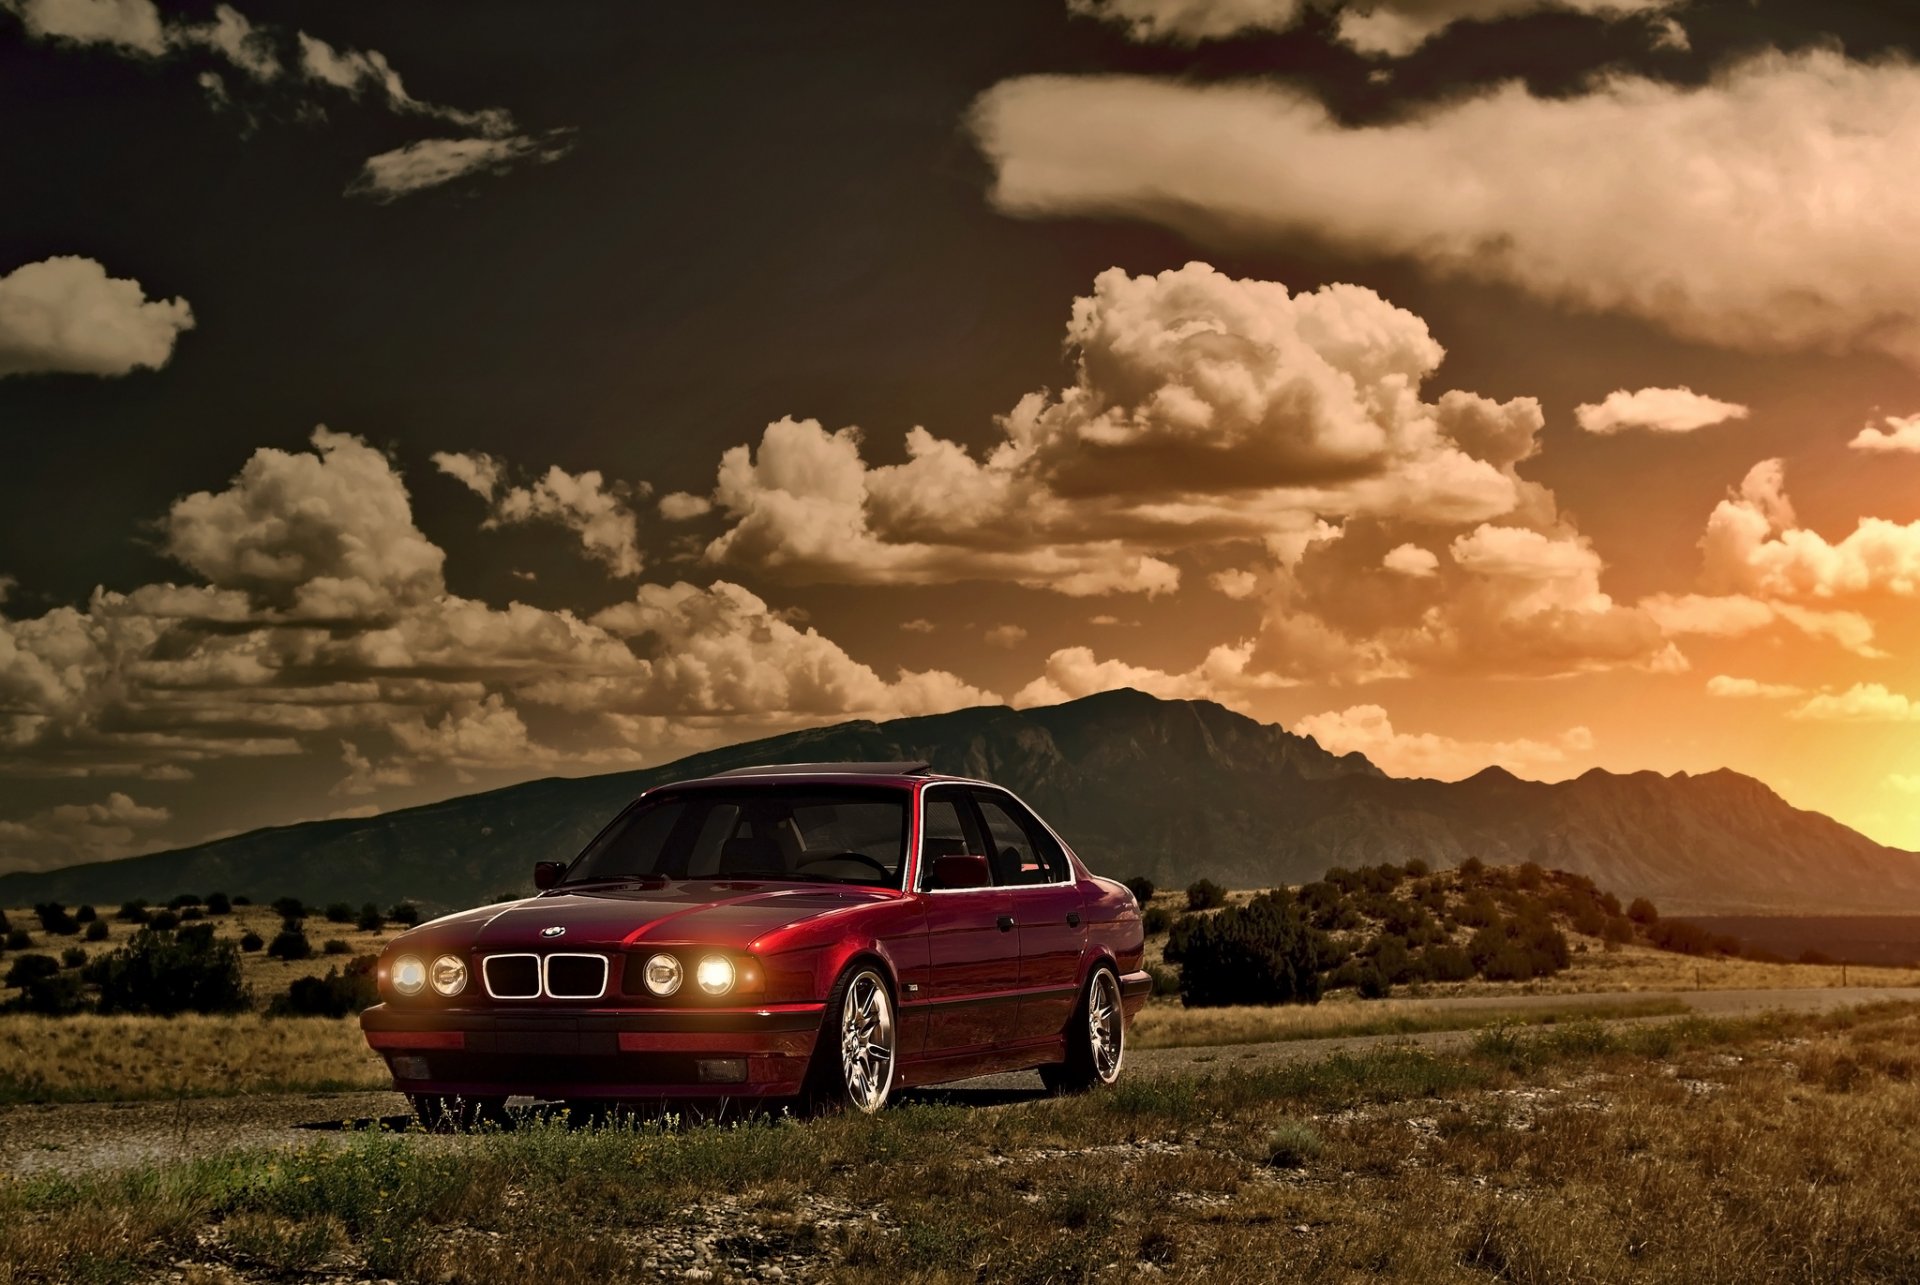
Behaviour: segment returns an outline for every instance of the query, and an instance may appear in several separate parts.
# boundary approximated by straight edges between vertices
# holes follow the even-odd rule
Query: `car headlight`
[[[411,996],[419,994],[426,984],[427,974],[425,965],[418,957],[407,955],[396,960],[392,968],[391,977],[395,990],[402,995]]]
[[[701,990],[710,995],[723,995],[732,990],[735,982],[735,970],[732,962],[724,956],[710,955],[701,959],[697,967],[696,980]]]
[[[440,995],[451,998],[461,993],[467,984],[467,967],[464,961],[453,955],[443,955],[435,960],[432,967],[430,980],[433,987]]]
[[[684,978],[684,968],[676,957],[663,953],[654,955],[647,960],[643,973],[644,983],[650,992],[659,997],[671,996],[678,991]]]

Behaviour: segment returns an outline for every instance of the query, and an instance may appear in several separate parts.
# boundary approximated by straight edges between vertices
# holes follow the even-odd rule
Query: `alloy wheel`
[[[1089,990],[1087,1006],[1092,1067],[1101,1082],[1110,1084],[1117,1078],[1124,1055],[1124,1014],[1119,987],[1113,973],[1103,968],[1095,973]]]
[[[863,1113],[875,1112],[884,1104],[892,1082],[894,1065],[895,1028],[891,1001],[883,980],[871,970],[859,973],[846,992],[842,1008],[841,1031],[841,1066],[848,1102]]]

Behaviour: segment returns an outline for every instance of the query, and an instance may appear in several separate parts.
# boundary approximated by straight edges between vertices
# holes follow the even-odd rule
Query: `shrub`
[[[205,919],[205,912],[201,907],[196,905],[183,908],[179,912],[179,918],[183,922],[199,921]]]
[[[249,930],[240,938],[240,947],[244,952],[252,953],[260,951],[265,945],[264,939],[256,932]]]
[[[1529,891],[1537,891],[1542,887],[1545,877],[1545,872],[1537,862],[1529,860],[1518,868],[1517,880],[1519,888]]]
[[[1188,907],[1190,911],[1200,911],[1218,908],[1227,904],[1227,890],[1211,880],[1203,878],[1190,885],[1186,891]]]
[[[180,911],[193,906],[201,905],[201,898],[196,894],[183,893],[175,896],[168,901],[167,908],[176,911]]]
[[[1276,1126],[1269,1134],[1267,1148],[1269,1165],[1279,1168],[1298,1168],[1320,1155],[1324,1145],[1322,1136],[1312,1124],[1303,1121],[1287,1120]]]
[[[1607,918],[1602,934],[1603,940],[1611,945],[1623,944],[1632,940],[1633,934],[1631,921],[1622,916]]]
[[[353,922],[356,916],[354,909],[348,903],[332,903],[327,906],[324,912],[326,920],[333,923],[348,923]]]
[[[285,961],[303,960],[312,957],[313,950],[310,942],[300,924],[285,924],[267,947],[267,952],[271,957]]]
[[[309,977],[293,980],[286,993],[274,999],[268,1010],[268,1016],[315,1016],[339,1018],[361,1011],[379,1002],[374,972],[378,956],[364,955],[353,959],[343,970],[331,969],[322,977]]]
[[[1363,999],[1383,999],[1391,994],[1391,986],[1383,971],[1376,965],[1369,964],[1360,968],[1356,985],[1357,994]]]
[[[1519,916],[1508,920],[1498,920],[1478,930],[1470,940],[1467,949],[1473,963],[1487,980],[1527,980],[1550,975],[1565,968],[1570,960],[1570,950],[1564,935],[1542,916]]]
[[[77,922],[58,901],[35,905],[34,910],[44,931],[49,934],[61,936],[76,935],[80,930]]]
[[[109,928],[105,921],[97,918],[87,924],[84,934],[85,939],[90,942],[97,942],[106,940],[109,935]]]
[[[1637,897],[1630,904],[1627,911],[1629,919],[1644,926],[1656,923],[1659,917],[1657,909],[1651,901],[1644,897]]]
[[[1146,964],[1146,970],[1152,980],[1152,994],[1158,997],[1162,997],[1178,995],[1180,991],[1180,976],[1177,970],[1160,965]]]
[[[281,897],[270,903],[272,909],[281,916],[283,920],[291,921],[303,919],[306,915],[306,909],[303,902],[299,898],[289,897]]]
[[[1475,968],[1472,958],[1467,950],[1459,946],[1447,943],[1428,946],[1421,954],[1421,965],[1427,979],[1439,982],[1464,981],[1474,976]]]
[[[98,915],[95,907],[90,904],[86,904],[79,907],[74,913],[74,917],[77,922],[84,924],[89,924],[97,921]]]
[[[81,978],[75,974],[62,972],[58,961],[48,955],[30,954],[17,958],[5,978],[8,985],[18,987],[21,993],[13,1000],[13,1007],[30,1012],[52,1015],[71,1014],[85,1007]]]
[[[71,946],[63,950],[61,957],[62,967],[69,969],[77,969],[83,967],[87,962],[88,957],[85,949],[79,946]]]
[[[327,939],[323,945],[322,950],[323,954],[331,956],[352,954],[352,947],[344,939]]]
[[[5,948],[9,951],[17,951],[29,949],[34,945],[33,940],[27,929],[15,927],[9,930],[6,935]]]
[[[210,925],[203,924],[174,934],[149,928],[138,931],[126,945],[107,956],[100,971],[101,1013],[148,1013],[167,1016],[185,1012],[215,1013],[240,1011],[249,1007],[250,999],[242,981],[238,952],[231,942],[215,940]]]
[[[25,954],[15,959],[5,977],[6,986],[23,988],[40,979],[51,977],[61,971],[59,962],[53,956],[41,954]]]
[[[1129,890],[1133,893],[1138,904],[1144,908],[1151,900],[1156,892],[1156,886],[1151,879],[1138,875],[1124,881]]]
[[[1459,874],[1469,880],[1478,879],[1487,870],[1484,862],[1476,856],[1470,856],[1458,866]]]
[[[400,902],[391,907],[387,913],[387,920],[412,928],[421,922],[421,913],[419,907],[409,902]]]
[[[364,932],[378,932],[384,927],[385,921],[384,915],[374,903],[366,903],[361,909],[356,924],[357,928]]]
[[[1403,868],[1408,876],[1416,878],[1423,878],[1431,874],[1431,867],[1424,859],[1414,858],[1408,861]]]
[[[176,913],[170,910],[162,910],[151,913],[146,922],[146,927],[155,931],[166,932],[172,931],[180,926],[180,918]]]
[[[1687,921],[1659,920],[1650,925],[1647,930],[1648,941],[1656,948],[1688,955],[1703,956],[1714,954],[1738,954],[1740,947],[1739,939],[1722,934],[1717,934]]]
[[[233,903],[226,893],[217,891],[208,895],[205,900],[205,908],[207,913],[213,915],[226,915],[231,913]]]
[[[1154,907],[1146,910],[1143,916],[1143,930],[1147,936],[1156,936],[1169,931],[1173,921],[1173,915],[1164,907]]]
[[[1307,924],[1296,901],[1282,893],[1264,893],[1245,906],[1223,908],[1218,914],[1184,921],[1191,925],[1181,950],[1182,990],[1186,1005],[1197,1007],[1236,1004],[1267,1004],[1298,1001],[1317,1002],[1322,991],[1318,963],[1319,934]]]
[[[117,912],[115,917],[121,921],[137,924],[144,924],[148,919],[147,904],[143,899],[125,901]]]

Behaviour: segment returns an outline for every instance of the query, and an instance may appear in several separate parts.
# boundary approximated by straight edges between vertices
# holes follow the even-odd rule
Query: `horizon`
[[[1216,704],[1409,778],[1735,772],[1891,847],[1920,849],[1920,213],[1907,163],[1919,141],[1920,31],[1881,5],[1794,0],[1233,5],[1142,0],[853,5],[831,26],[793,6],[604,7],[573,23],[510,0],[340,3],[310,14],[248,0],[0,0],[0,150],[16,179],[0,263],[0,873],[59,869],[315,820],[379,815],[536,779],[646,769],[745,739],[987,705],[1029,710],[1119,688]]]

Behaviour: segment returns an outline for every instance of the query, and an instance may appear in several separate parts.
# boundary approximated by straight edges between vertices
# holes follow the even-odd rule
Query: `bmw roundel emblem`
[[[556,938],[565,934],[566,928],[561,925],[545,927],[541,931],[541,936],[547,938]]]

